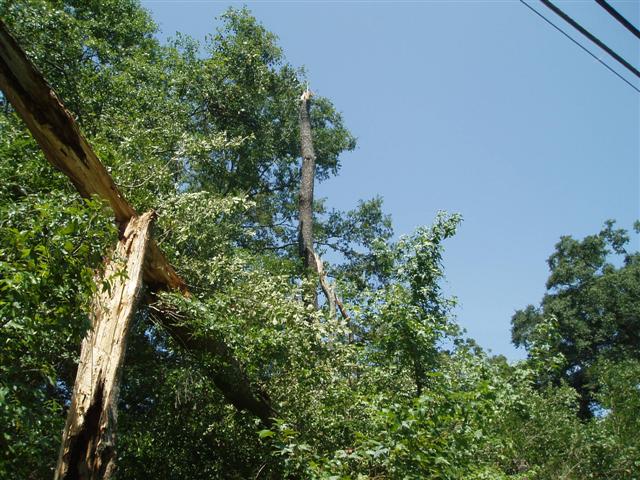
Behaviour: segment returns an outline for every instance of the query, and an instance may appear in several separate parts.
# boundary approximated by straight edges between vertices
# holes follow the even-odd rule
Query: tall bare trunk
[[[348,320],[349,318],[345,308],[327,279],[322,260],[315,251],[313,243],[313,208],[315,173],[315,155],[310,118],[310,99],[313,93],[307,89],[300,97],[299,122],[302,160],[299,201],[299,252],[302,259],[306,275],[309,282],[308,290],[305,291],[305,301],[314,305],[318,309],[316,282],[316,275],[328,303],[331,317],[335,316],[335,309],[337,305],[343,317]]]
[[[315,279],[318,272],[318,266],[315,259],[313,243],[313,208],[315,173],[315,155],[312,137],[310,118],[310,107],[309,100],[313,94],[307,89],[302,95],[300,100],[299,115],[301,149],[302,159],[299,199],[299,253],[302,259],[306,277],[311,280],[305,291],[305,302],[312,304],[317,308],[317,296]]]
[[[112,258],[108,260],[102,279],[98,283],[92,304],[92,327],[83,340],[71,404],[67,417],[55,478],[59,480],[89,480],[108,479],[114,468],[117,403],[122,366],[124,361],[127,339],[142,284],[142,274],[150,233],[150,226],[154,216],[152,211],[141,216],[131,218],[126,227],[124,234],[117,245]]]

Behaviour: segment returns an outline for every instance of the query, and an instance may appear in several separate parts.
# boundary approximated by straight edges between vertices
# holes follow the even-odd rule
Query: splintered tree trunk
[[[317,275],[318,270],[315,259],[313,244],[313,207],[315,172],[315,155],[312,137],[310,119],[310,107],[309,100],[313,94],[307,89],[302,95],[300,100],[299,117],[302,161],[299,200],[299,253],[303,261],[303,265],[307,276],[312,272]],[[305,293],[305,302],[313,304],[317,309],[317,294],[314,282]]]
[[[92,304],[92,327],[82,342],[80,361],[77,372],[71,404],[68,414],[55,476],[55,480],[93,480],[109,478],[115,466],[115,434],[119,385],[126,346],[126,342],[142,284],[143,268],[154,212],[148,212],[141,216],[131,218],[127,225],[123,236],[117,244],[113,258],[108,261],[103,278],[110,286],[99,285]]]

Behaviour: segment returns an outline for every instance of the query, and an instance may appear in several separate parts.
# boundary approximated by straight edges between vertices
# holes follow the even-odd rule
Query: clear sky
[[[640,95],[517,1],[447,1],[346,2],[258,1],[254,2],[143,0],[166,37],[180,31],[201,40],[219,24],[215,18],[230,6],[246,5],[267,28],[276,34],[290,64],[306,67],[312,90],[332,100],[359,141],[357,151],[344,156],[340,176],[317,187],[317,195],[328,197],[327,205],[350,210],[361,199],[381,195],[398,234],[410,233],[418,225],[429,224],[438,210],[460,212],[465,218],[457,236],[446,245],[447,291],[459,298],[458,322],[484,347],[515,360],[525,355],[510,344],[510,319],[515,310],[541,299],[548,274],[546,260],[561,235],[583,236],[599,231],[605,219],[612,218],[628,230],[640,215]],[[593,1],[554,2],[640,70],[640,42]],[[640,88],[640,82],[539,2],[527,1]],[[609,1],[636,26],[640,26],[640,1]]]

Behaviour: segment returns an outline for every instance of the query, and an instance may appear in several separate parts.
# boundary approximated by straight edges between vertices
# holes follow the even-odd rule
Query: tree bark
[[[310,119],[310,99],[312,95],[311,90],[305,90],[300,99],[299,116],[299,122],[302,160],[301,171],[299,199],[299,252],[307,279],[314,279],[318,272],[318,266],[315,260],[313,241],[313,208],[315,173],[315,158]],[[313,305],[318,309],[316,284],[313,280],[310,285],[306,287],[304,301]]]
[[[81,132],[73,117],[66,109],[56,94],[30,61],[6,27],[0,19],[0,87],[39,144],[49,162],[70,178],[80,195],[86,198],[96,195],[108,202],[114,212],[115,220],[123,233],[130,219],[137,215],[135,210],[125,199]],[[143,268],[143,278],[151,290],[163,289],[180,291],[186,296],[190,295],[185,283],[169,263],[154,240],[150,238]],[[182,324],[178,330],[182,345],[187,349],[202,350],[214,354],[223,350],[213,346],[224,345],[229,356],[233,353],[221,340],[202,338],[190,325]],[[222,381],[212,372],[212,380],[228,399],[238,398],[239,392],[251,392],[246,375],[237,373],[233,379]],[[232,401],[235,406],[241,405],[264,421],[266,411],[274,412],[265,395],[254,393],[248,402]],[[171,332],[179,328],[164,316],[162,326]],[[240,363],[233,359],[241,372]],[[238,383],[233,387],[229,387],[232,382]]]
[[[115,465],[115,437],[119,386],[126,348],[127,339],[142,285],[142,272],[150,235],[150,227],[155,213],[149,212],[141,216],[131,218],[126,227],[124,234],[117,245],[112,258],[108,260],[101,280],[97,284],[97,290],[92,303],[92,327],[83,340],[71,404],[68,414],[55,475],[55,480],[102,480],[110,477]]]
[[[307,279],[311,279],[311,284],[305,292],[305,302],[313,304],[317,310],[318,306],[315,278],[317,276],[328,303],[331,317],[335,316],[336,304],[345,320],[350,320],[346,310],[327,279],[322,260],[315,251],[313,243],[313,208],[315,173],[315,164],[316,158],[313,143],[310,115],[310,99],[313,93],[307,89],[300,97],[299,121],[302,161],[299,200],[299,253],[302,259],[305,272]]]
[[[56,94],[29,60],[17,42],[0,19],[0,88],[23,120],[42,149],[49,162],[68,177],[82,197],[87,198],[96,195],[107,201],[113,211],[117,223],[122,231],[129,219],[138,214],[122,195],[111,177],[81,132],[71,113],[66,109]],[[159,287],[186,291],[186,286],[168,262],[154,241],[151,241],[147,260],[144,271],[145,282]]]

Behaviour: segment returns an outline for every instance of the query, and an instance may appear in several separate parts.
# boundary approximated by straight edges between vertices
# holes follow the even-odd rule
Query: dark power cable
[[[557,14],[590,40],[605,51],[640,79],[640,72],[601,41],[555,5],[548,0],[540,0],[542,3]]]
[[[615,75],[639,93],[640,93],[640,89],[639,89],[617,72],[594,54],[574,39],[568,34],[563,30],[536,10],[523,0],[520,0],[520,2],[550,25],[557,30],[580,48],[596,60]]]
[[[619,22],[639,39],[640,39],[640,31],[623,16],[612,6],[608,2],[604,0],[594,0]]]

